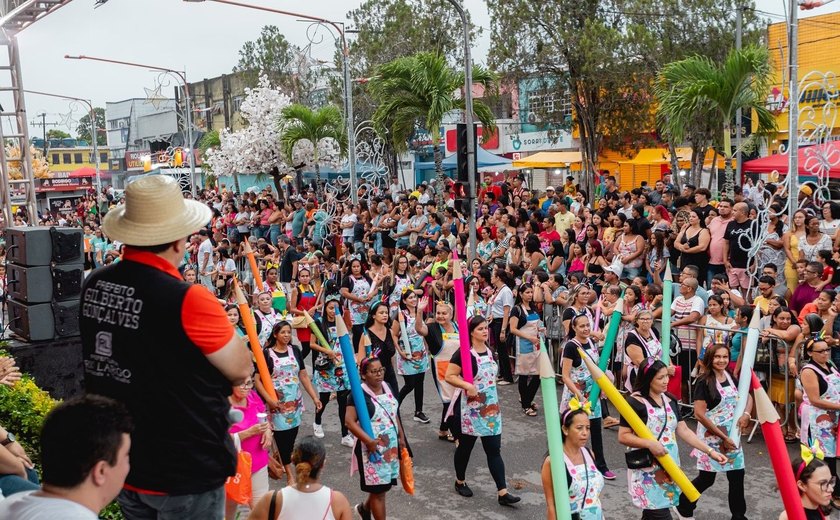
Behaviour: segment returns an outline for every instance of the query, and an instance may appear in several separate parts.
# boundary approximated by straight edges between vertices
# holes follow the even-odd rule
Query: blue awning
[[[512,160],[494,154],[479,147],[476,154],[477,160],[477,168],[480,169],[499,166],[501,170],[512,165]],[[444,158],[442,165],[444,170],[457,170],[457,153]],[[415,162],[415,170],[435,170],[435,165],[434,161],[428,162]]]

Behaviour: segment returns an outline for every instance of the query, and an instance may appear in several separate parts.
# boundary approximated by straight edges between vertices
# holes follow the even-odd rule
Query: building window
[[[81,153],[74,153],[74,163],[77,164],[82,164],[83,162],[83,154]]]
[[[535,123],[542,122],[543,118],[546,117],[556,120],[553,122],[561,122],[572,115],[571,95],[569,91],[565,90],[561,93],[554,88],[550,87],[544,87],[534,90],[528,93],[528,123]]]
[[[71,155],[70,153],[63,153],[62,156],[62,163],[65,164],[72,164]]]
[[[239,112],[240,110],[241,105],[244,100],[244,96],[235,96],[233,99],[233,112]]]
[[[103,163],[107,163],[108,161],[108,157],[107,152],[103,153],[100,153],[100,162]]]
[[[51,163],[55,165],[61,164],[60,161],[60,155],[56,153],[52,154],[51,155]]]

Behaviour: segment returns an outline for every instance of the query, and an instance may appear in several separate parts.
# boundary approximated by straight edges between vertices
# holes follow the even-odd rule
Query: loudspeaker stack
[[[79,334],[79,315],[81,288],[84,276],[83,251],[83,234],[80,228],[28,227],[6,228],[8,317],[10,330],[27,341],[46,341]]]

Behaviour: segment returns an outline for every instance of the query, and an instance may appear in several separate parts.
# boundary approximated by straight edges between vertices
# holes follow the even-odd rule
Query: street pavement
[[[508,486],[511,492],[521,497],[522,501],[514,507],[504,507],[497,504],[495,486],[489,472],[480,442],[474,447],[466,479],[475,494],[472,498],[461,498],[454,490],[453,444],[437,439],[437,428],[442,406],[428,376],[425,387],[425,412],[432,421],[427,425],[412,421],[414,409],[413,395],[408,396],[402,407],[403,423],[414,454],[415,496],[410,496],[399,487],[391,490],[387,497],[387,518],[395,520],[414,520],[519,519],[537,520],[545,518],[545,502],[540,479],[540,469],[547,447],[545,424],[541,405],[538,417],[529,417],[521,413],[517,385],[499,387],[503,418],[502,453],[505,463]],[[749,444],[745,438],[747,517],[752,520],[775,520],[783,509],[760,429]],[[340,444],[337,404],[333,401],[329,403],[323,419],[328,459],[321,479],[325,484],[345,494],[353,506],[366,496],[359,490],[359,475],[349,476],[350,449]],[[605,516],[610,519],[639,519],[642,513],[632,505],[627,490],[627,472],[624,466],[624,448],[618,443],[616,428],[604,431],[605,456],[611,470],[617,474],[617,479],[607,483],[601,495]],[[720,475],[712,487],[701,496],[695,516],[697,520],[725,520],[731,518],[727,501],[728,485],[725,476]],[[696,467],[685,444],[680,442],[681,466],[690,479],[697,475]],[[305,397],[307,409],[303,418],[299,436],[312,434],[313,406]],[[797,456],[798,445],[789,445],[791,457]],[[273,480],[272,489],[280,484]],[[688,423],[694,429],[694,420]],[[536,401],[541,404],[539,393]]]

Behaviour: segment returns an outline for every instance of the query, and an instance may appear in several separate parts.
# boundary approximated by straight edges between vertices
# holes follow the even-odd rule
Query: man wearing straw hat
[[[210,222],[210,208],[196,201],[184,199],[177,181],[161,174],[132,181],[125,191],[125,203],[107,213],[101,226],[108,236],[125,244],[123,261],[94,271],[86,280],[83,288],[80,317],[86,390],[124,402],[136,422],[130,457],[131,469],[119,498],[126,519],[222,519],[224,512],[224,482],[236,469],[234,446],[227,432],[230,386],[243,383],[251,372],[251,359],[213,295],[202,286],[185,283],[176,269],[185,257],[187,238]]]

